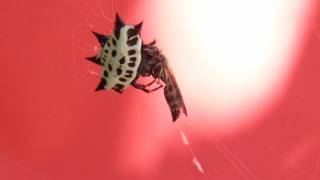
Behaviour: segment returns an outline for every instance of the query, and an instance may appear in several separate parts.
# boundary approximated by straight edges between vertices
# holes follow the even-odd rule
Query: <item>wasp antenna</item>
[[[143,47],[146,48],[144,47],[152,46],[156,44],[156,40],[155,39],[151,42],[146,44],[143,43]]]
[[[156,43],[156,39],[153,40],[153,41],[148,44],[150,45],[155,45]]]
[[[93,31],[91,32],[95,35],[101,46],[101,47],[105,47],[104,46],[108,39],[108,36],[101,34]]]
[[[116,28],[121,29],[124,25],[125,27],[125,24],[117,12],[116,14],[116,19],[115,24]]]

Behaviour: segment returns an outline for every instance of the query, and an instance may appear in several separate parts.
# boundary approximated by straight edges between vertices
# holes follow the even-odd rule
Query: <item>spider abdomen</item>
[[[137,71],[141,61],[141,54],[142,40],[140,35],[140,31],[142,24],[134,25],[130,25],[126,24],[122,21],[118,15],[117,15],[114,29],[112,35],[106,36],[94,32],[99,41],[101,46],[100,53],[95,57],[87,58],[90,60],[101,65],[101,79],[96,91],[100,90],[109,89],[113,89],[118,92],[122,92],[126,87],[130,85],[137,75]]]
[[[125,88],[130,85],[130,84],[135,78],[137,74],[137,70],[141,61],[141,47],[142,41],[139,33],[133,34],[129,32],[135,27],[130,25],[126,25],[120,28],[119,35],[116,36],[115,30],[114,32],[105,45],[102,50],[102,57],[106,57],[106,61],[101,65],[102,71],[102,77],[107,81],[106,85],[104,89],[114,89],[122,91]],[[107,74],[107,76],[104,75]]]

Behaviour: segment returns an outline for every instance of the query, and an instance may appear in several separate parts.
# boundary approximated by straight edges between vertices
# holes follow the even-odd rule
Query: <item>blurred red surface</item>
[[[151,94],[145,94],[130,87],[122,95],[109,91],[95,93],[94,90],[99,80],[99,68],[83,59],[95,53],[97,43],[90,31],[94,30],[106,34],[110,33],[115,11],[119,12],[127,22],[136,23],[146,19],[142,33],[147,42],[153,39],[152,32],[159,26],[152,19],[149,9],[155,8],[151,2],[139,0],[129,1],[34,1],[13,0],[4,2],[0,8],[0,21],[2,25],[0,32],[0,77],[1,82],[0,97],[0,179],[171,179],[298,179],[309,180],[320,179],[319,129],[320,77],[320,27],[319,2],[314,2],[305,20],[303,39],[298,41],[299,47],[293,72],[286,87],[267,113],[259,117],[258,124],[232,135],[224,136],[213,132],[200,134],[192,128],[192,121],[197,121],[213,118],[205,114],[193,117],[191,122],[183,116],[175,125],[170,122],[171,118],[161,91]],[[182,128],[190,144],[186,146],[181,138]],[[202,173],[192,161],[195,156],[201,165]],[[188,104],[188,110],[192,115],[194,104]],[[189,121],[186,126],[182,121]]]

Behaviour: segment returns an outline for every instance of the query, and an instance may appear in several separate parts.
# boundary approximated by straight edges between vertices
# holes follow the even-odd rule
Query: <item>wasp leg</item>
[[[158,80],[160,79],[155,79],[149,83],[143,86],[148,87],[150,86],[156,82],[158,84],[156,85],[161,85],[160,81]],[[161,87],[163,87],[162,85]]]
[[[145,85],[145,87],[149,87],[150,86],[155,82],[156,82],[156,79],[153,80],[153,81]]]
[[[156,80],[158,81],[156,81],[157,85],[160,85],[161,84],[160,79],[157,78]]]
[[[163,85],[161,83],[159,86],[153,89],[149,90],[151,92],[155,91],[163,87]]]
[[[134,81],[131,83],[133,87],[134,87],[143,91],[147,93],[150,93],[155,91],[163,87],[163,85],[161,84],[157,87],[153,89],[150,90],[146,88],[148,86],[140,84],[139,84],[135,81],[137,80]]]

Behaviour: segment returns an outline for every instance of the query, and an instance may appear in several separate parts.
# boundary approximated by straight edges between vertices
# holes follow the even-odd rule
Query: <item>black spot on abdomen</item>
[[[118,54],[117,53],[116,50],[113,50],[111,54],[113,58],[114,57]]]
[[[108,64],[108,70],[111,71],[112,71],[112,65],[110,64]]]
[[[125,57],[123,56],[120,60],[119,58],[119,63],[122,64],[126,63],[125,62]]]
[[[127,81],[127,79],[120,77],[122,78],[119,78],[120,81],[125,82]]]
[[[131,67],[135,67],[135,63],[133,62],[131,62],[127,64],[129,65],[127,66]]]
[[[117,71],[117,75],[121,75],[122,71],[122,69],[121,68],[117,68],[116,71]]]
[[[138,34],[138,31],[135,29],[132,28],[128,30],[127,33],[128,39],[129,39],[134,36]]]
[[[107,74],[109,73],[105,70],[103,74],[105,78],[106,77],[107,78],[109,74]]]
[[[136,61],[136,57],[131,57],[130,60],[131,61],[135,62]]]
[[[129,74],[132,74],[134,72],[131,70],[127,70],[125,71]]]
[[[128,51],[128,55],[132,55],[136,53],[137,52],[133,49]]]
[[[127,41],[128,46],[132,46],[136,45],[138,41],[138,37],[136,37],[132,39]]]
[[[133,71],[131,70],[126,70],[126,74],[125,77],[130,78],[132,77]]]
[[[132,76],[133,71],[129,70],[126,70],[126,75],[124,75],[124,77],[129,78],[133,77]]]
[[[119,89],[117,90],[122,90],[120,89],[124,88],[124,85],[120,84],[115,84],[114,88]]]
[[[112,37],[112,42],[114,46],[117,46],[116,40],[113,38]]]

